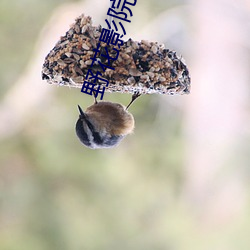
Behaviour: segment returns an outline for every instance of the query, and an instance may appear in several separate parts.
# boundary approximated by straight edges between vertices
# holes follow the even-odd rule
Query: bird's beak
[[[79,105],[78,106],[78,107],[81,119],[82,118],[86,118],[85,114]]]

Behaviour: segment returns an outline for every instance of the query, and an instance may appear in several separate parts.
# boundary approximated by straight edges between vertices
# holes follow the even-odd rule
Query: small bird
[[[105,148],[110,148],[118,145],[121,140],[127,135],[133,132],[134,126],[134,119],[131,113],[127,111],[129,107],[140,95],[137,91],[132,97],[132,99],[128,106],[126,107],[118,103],[114,103],[106,101],[97,102],[95,97],[95,103],[86,109],[85,113],[78,104],[78,107],[80,114],[75,127],[77,136],[83,144],[87,147],[92,149]]]

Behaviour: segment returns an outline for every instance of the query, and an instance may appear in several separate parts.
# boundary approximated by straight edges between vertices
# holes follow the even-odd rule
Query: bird
[[[117,146],[121,141],[125,137],[133,132],[135,124],[134,118],[132,114],[128,110],[131,104],[140,96],[140,92],[135,92],[132,97],[131,101],[126,107],[121,104],[108,101],[97,101],[96,98],[94,104],[88,107],[84,112],[78,104],[79,116],[75,126],[76,134],[82,144],[87,147],[91,149],[110,148]]]

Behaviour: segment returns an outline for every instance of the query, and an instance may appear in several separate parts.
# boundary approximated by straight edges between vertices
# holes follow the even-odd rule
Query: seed
[[[92,64],[92,60],[88,60],[86,61],[85,62],[86,65],[91,65]]]
[[[77,54],[79,55],[83,55],[86,53],[84,51],[74,48],[73,47],[72,52]]]
[[[131,57],[127,54],[122,54],[122,57],[126,60],[127,60]]]
[[[91,48],[85,43],[83,43],[82,46],[83,49],[88,50]]]
[[[127,81],[128,81],[129,84],[135,84],[135,81],[134,77],[129,77]]]
[[[60,47],[63,47],[69,43],[69,41],[67,40],[63,42],[61,44],[60,42]]]
[[[77,83],[82,83],[84,78],[82,76],[78,76],[76,77],[72,77],[72,80]]]
[[[76,59],[71,58],[67,58],[63,60],[65,62],[63,63],[69,64],[76,61],[74,60]]]
[[[87,32],[88,26],[86,25],[82,27],[81,32],[83,34],[85,34],[86,30]]]
[[[77,54],[73,53],[74,58],[78,61],[80,60],[80,56]]]
[[[158,49],[154,44],[151,48],[151,51],[155,54],[156,54]]]
[[[75,25],[75,30],[78,35],[80,33],[80,29],[79,25]]]
[[[149,81],[149,76],[147,75],[143,75],[139,78],[143,81]]]
[[[66,52],[65,55],[70,58],[72,54],[68,52]]]
[[[76,73],[80,74],[78,75],[83,75],[83,72],[79,67],[75,66],[74,68]]]
[[[149,41],[146,40],[142,40],[141,43],[149,47],[150,47],[150,45]]]
[[[139,46],[138,45],[136,42],[132,41],[132,45],[133,49],[138,49]]]
[[[57,60],[58,64],[61,66],[66,66],[67,65],[62,59],[58,59],[60,60]]]
[[[154,73],[149,71],[148,70],[147,74],[151,79],[154,78]]]
[[[130,68],[129,70],[129,74],[133,76],[141,76],[142,74],[143,73],[138,70],[134,68]]]

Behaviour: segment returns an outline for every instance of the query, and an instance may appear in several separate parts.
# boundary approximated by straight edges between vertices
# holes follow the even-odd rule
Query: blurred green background
[[[139,98],[130,110],[136,121],[135,133],[129,136],[115,149],[91,150],[82,146],[75,135],[74,127],[78,116],[77,104],[86,107],[92,104],[92,98],[81,93],[79,89],[53,86],[41,81],[41,70],[43,59],[61,35],[60,27],[66,31],[77,15],[82,12],[93,17],[94,23],[104,22],[109,1],[25,0],[11,1],[1,0],[0,5],[0,169],[0,250],[7,250],[106,250],[110,249],[161,250],[221,250],[250,250],[250,188],[249,184],[250,148],[249,55],[250,1],[196,0],[156,1],[150,0],[138,1],[133,10],[132,24],[126,26],[127,37],[163,42],[167,48],[175,50],[185,58],[192,76],[192,93],[188,96],[170,96],[148,95]],[[106,93],[105,99],[126,105],[132,96]]]

